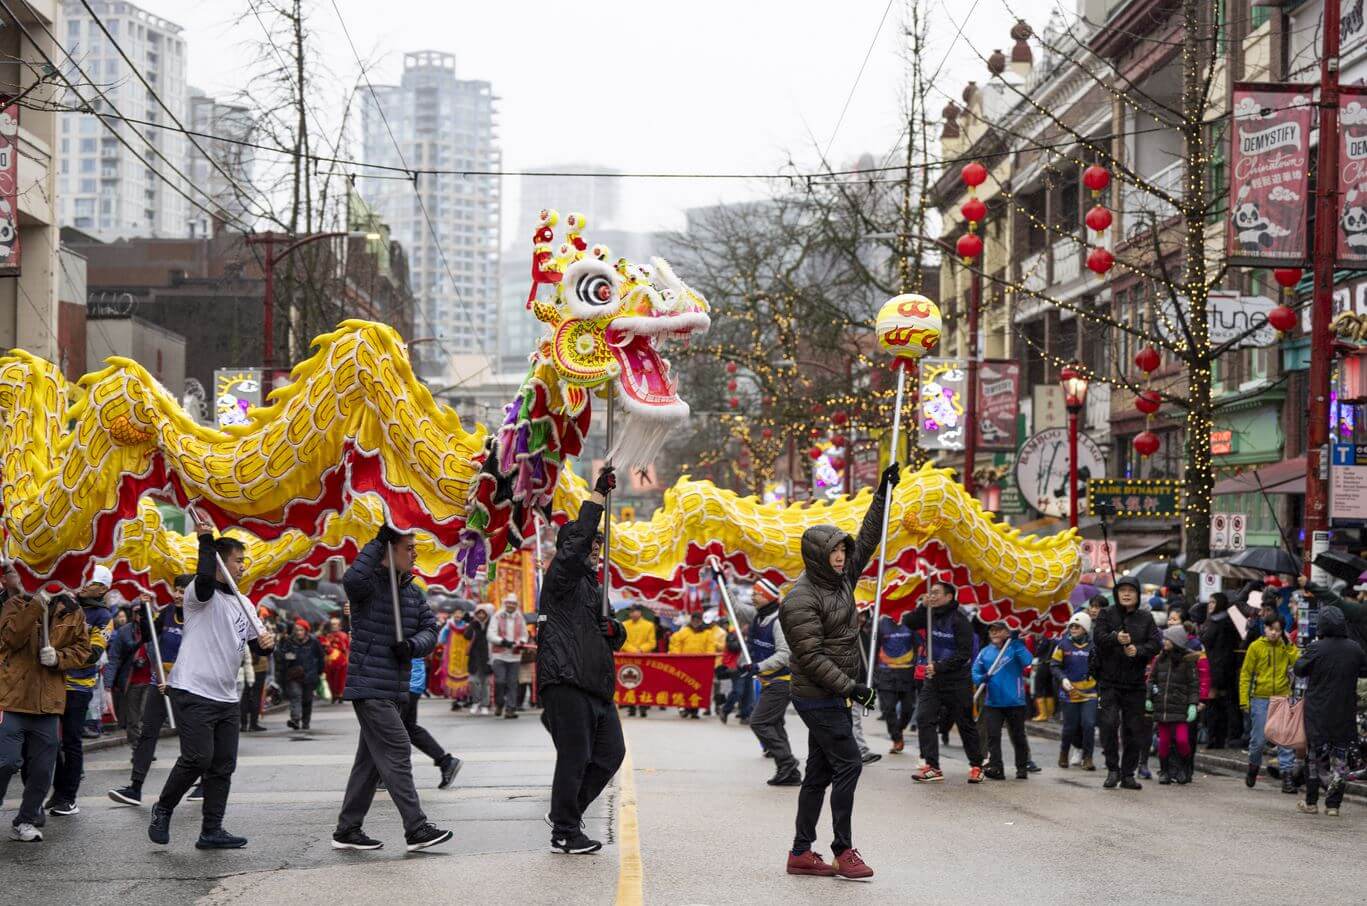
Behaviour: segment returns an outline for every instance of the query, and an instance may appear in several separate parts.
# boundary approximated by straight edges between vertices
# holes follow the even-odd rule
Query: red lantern
[[[1143,457],[1147,457],[1152,455],[1157,452],[1161,444],[1159,436],[1150,431],[1146,430],[1135,436],[1133,443],[1134,449]]]
[[[727,362],[725,367],[728,374],[735,374],[738,369],[737,363],[733,362]]]
[[[961,206],[961,213],[966,222],[980,222],[985,218],[987,211],[986,206],[983,201],[976,197],[972,197]]]
[[[844,448],[848,446],[848,439],[843,435],[838,434],[831,437],[831,442],[835,447]]]
[[[808,452],[809,457],[813,460],[817,460],[821,458],[822,452],[821,448],[813,445]]]
[[[1110,251],[1102,247],[1094,247],[1089,253],[1086,260],[1086,264],[1088,268],[1099,275],[1103,275],[1113,267],[1115,258]]]
[[[1161,408],[1162,402],[1161,394],[1157,391],[1151,390],[1145,390],[1138,395],[1135,402],[1136,408],[1142,413],[1147,415],[1155,413]]]
[[[833,423],[837,425],[842,425],[846,424],[849,418],[848,413],[843,410],[840,410],[833,413],[832,418]]]
[[[1282,305],[1276,307],[1269,312],[1267,318],[1269,324],[1282,333],[1291,331],[1295,326],[1298,320],[1296,312],[1287,306]]]
[[[764,440],[768,440],[772,439],[773,435],[772,429],[766,427],[761,430],[761,438]]]
[[[844,470],[846,464],[844,458],[836,458],[831,460],[830,465],[831,463],[832,468],[838,472]]]
[[[1274,278],[1280,287],[1284,289],[1292,289],[1299,283],[1303,276],[1303,270],[1299,268],[1278,268],[1273,271]]]
[[[981,163],[975,162],[970,162],[963,167],[961,171],[961,178],[963,183],[970,188],[974,188],[984,183],[987,177],[987,170]]]
[[[1157,350],[1151,346],[1146,346],[1137,353],[1134,359],[1134,363],[1139,369],[1147,374],[1157,370],[1161,362],[1160,356]]]
[[[737,389],[738,384],[736,380],[731,380],[727,382],[727,387],[728,391],[734,393]]]
[[[811,414],[818,415],[822,413],[823,409],[823,405],[819,402],[815,402],[811,405],[810,410]]]
[[[967,262],[974,260],[982,254],[983,248],[983,241],[976,233],[971,232],[961,235],[956,244],[956,250],[959,257]]]
[[[734,409],[738,408],[739,404],[739,400],[736,396],[729,397],[729,404],[730,408]]]
[[[1106,169],[1098,164],[1093,164],[1085,169],[1083,175],[1083,184],[1094,193],[1099,193],[1108,187],[1110,180],[1110,174]]]
[[[1094,231],[1099,232],[1103,232],[1111,226],[1113,218],[1111,211],[1102,205],[1098,204],[1089,210],[1085,218],[1085,222],[1088,227]]]

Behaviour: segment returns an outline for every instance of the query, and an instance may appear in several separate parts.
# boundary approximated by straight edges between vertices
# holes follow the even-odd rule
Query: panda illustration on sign
[[[1237,204],[1233,207],[1231,214],[1238,245],[1244,251],[1257,252],[1271,247],[1275,239],[1288,235],[1289,231],[1270,220],[1260,209],[1257,202],[1248,200],[1249,190],[1245,185],[1239,191]]]
[[[1344,208],[1341,218],[1344,234],[1344,241],[1351,252],[1360,256],[1367,255],[1367,208],[1359,197],[1358,189],[1354,187],[1346,193]]]

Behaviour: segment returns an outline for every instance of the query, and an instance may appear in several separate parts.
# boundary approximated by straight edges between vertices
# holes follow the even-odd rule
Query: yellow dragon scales
[[[110,563],[124,588],[166,583],[194,566],[194,539],[164,528],[153,498],[195,505],[249,544],[245,593],[283,595],[298,578],[316,577],[331,558],[350,558],[384,519],[420,535],[419,570],[434,585],[451,588],[532,535],[537,518],[561,519],[575,511],[588,490],[565,464],[581,450],[594,396],[609,393],[625,413],[610,459],[622,465],[653,461],[670,428],[689,416],[661,350],[665,340],[708,328],[709,305],[661,260],[632,264],[582,240],[583,217],[568,215],[564,240],[556,244],[557,212],[544,211],[534,239],[530,310],[548,329],[531,356],[530,371],[497,428],[467,427],[414,376],[402,338],[385,325],[350,320],[315,341],[316,352],[242,424],[221,429],[197,425],[140,365],[118,356],[71,386],[53,364],[19,350],[0,358],[0,487],[6,556],[17,560],[26,583],[80,584],[92,560]],[[894,493],[889,542],[890,596],[915,594],[923,575],[950,576],[983,606],[1020,624],[1067,617],[1059,606],[1077,580],[1081,559],[1074,535],[1029,539],[995,521],[943,470],[926,469],[905,477]],[[665,492],[664,503],[648,521],[613,524],[613,581],[653,600],[675,596],[715,556],[746,573],[791,580],[801,569],[799,539],[805,527],[828,522],[853,531],[867,506],[868,494],[810,506],[768,505],[686,477]]]

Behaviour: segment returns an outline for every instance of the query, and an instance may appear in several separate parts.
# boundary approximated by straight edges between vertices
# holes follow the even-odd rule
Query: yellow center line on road
[[[633,763],[630,747],[627,743],[624,759],[619,770],[620,798],[618,837],[619,853],[619,874],[615,902],[616,906],[641,906],[643,902],[643,868],[640,851],[639,830]]]

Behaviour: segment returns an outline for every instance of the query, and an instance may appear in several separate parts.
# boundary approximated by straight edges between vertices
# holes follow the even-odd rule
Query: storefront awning
[[[1219,481],[1214,488],[1214,495],[1253,493],[1261,491],[1268,494],[1306,494],[1306,456],[1286,460]]]

